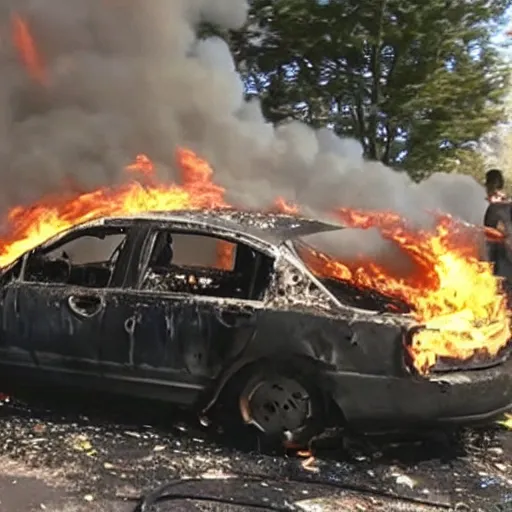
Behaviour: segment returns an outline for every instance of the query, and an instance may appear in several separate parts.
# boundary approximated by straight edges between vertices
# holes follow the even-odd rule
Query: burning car
[[[490,264],[479,260],[471,231],[441,217],[431,231],[411,230],[395,213],[342,210],[327,212],[348,227],[375,228],[412,263],[409,277],[395,275],[379,262],[367,258],[345,261],[317,250],[308,237],[342,228],[298,216],[298,208],[278,198],[259,197],[247,202],[264,209],[275,199],[279,210],[294,212],[290,215],[232,211],[223,187],[213,182],[213,169],[190,149],[176,148],[176,165],[164,161],[175,138],[218,150],[210,154],[232,154],[231,138],[251,143],[252,139],[223,129],[239,125],[245,114],[230,124],[231,102],[225,112],[214,108],[213,124],[201,125],[211,116],[198,103],[202,59],[193,60],[191,82],[167,73],[170,86],[146,86],[152,66],[139,69],[130,36],[126,48],[117,37],[113,46],[79,44],[80,56],[66,38],[72,31],[65,27],[66,42],[59,51],[45,16],[39,29],[35,10],[11,12],[11,43],[31,82],[26,92],[6,46],[7,69],[12,71],[11,90],[4,98],[17,98],[6,148],[13,154],[7,169],[23,172],[48,141],[44,167],[57,163],[48,187],[58,175],[67,182],[51,196],[11,208],[0,223],[0,283],[2,322],[0,337],[0,373],[5,389],[24,376],[154,397],[197,408],[202,414],[218,403],[233,403],[241,418],[269,434],[321,423],[339,410],[343,421],[362,424],[407,423],[483,419],[497,414],[511,403],[510,316],[501,288]],[[282,159],[299,139],[279,136],[268,145],[266,125],[253,159],[256,170],[267,165],[273,174],[281,165],[302,167],[302,148]],[[167,21],[164,40],[156,37],[155,12],[128,18],[142,20],[139,46],[148,49],[146,62],[155,64],[158,77],[164,45],[181,69],[190,56],[169,46]],[[139,87],[132,85],[117,100],[112,84],[122,75],[116,65],[100,87],[90,63],[100,63],[100,77],[114,53],[118,62],[128,62],[128,76],[143,77]],[[159,173],[148,156],[140,153],[126,169],[129,178],[110,188],[112,163],[132,156],[129,148],[141,145],[157,150]],[[164,90],[188,90],[187,84],[196,92],[190,105],[174,109]],[[82,180],[80,170],[88,163],[105,172],[104,181]],[[117,126],[134,116],[150,123],[111,137]],[[310,158],[313,168],[332,161],[330,148]],[[36,190],[24,177],[17,180],[24,201]],[[234,182],[250,191],[255,185],[244,171]],[[160,133],[169,123],[160,120],[175,113],[177,130]],[[133,110],[134,91],[149,91],[149,96]],[[96,9],[91,18],[94,31],[113,26],[98,19]],[[108,128],[107,145],[95,144],[103,126]],[[218,159],[237,168],[246,157]],[[50,35],[49,46],[36,40],[34,33]],[[72,136],[62,138],[62,126],[73,126]],[[279,193],[294,195],[278,178]],[[39,184],[47,180],[34,161]],[[88,137],[76,136],[75,119]],[[82,35],[82,16],[72,17]],[[227,80],[214,78],[221,85],[232,82],[232,69]],[[152,100],[165,102],[162,115]],[[85,83],[69,94],[67,85]],[[228,134],[223,138],[209,138],[216,131]],[[211,97],[221,97],[223,91],[215,88]],[[63,167],[76,164],[70,176]],[[127,33],[123,16],[119,32]],[[117,10],[108,19],[118,19]]]
[[[512,359],[510,354],[508,315],[502,312],[503,301],[498,296],[486,314],[487,321],[470,322],[464,311],[448,320],[441,315],[420,323],[410,303],[340,278],[332,269],[328,276],[322,274],[319,264],[329,258],[309,247],[308,236],[344,229],[340,226],[286,214],[252,213],[223,208],[106,216],[75,225],[20,255],[4,268],[0,278],[2,318],[0,349],[1,378],[8,384],[24,377],[160,399],[204,412],[221,402],[231,401],[243,419],[270,436],[287,431],[296,433],[311,423],[322,424],[339,412],[341,420],[361,427],[483,420],[497,416],[512,405]]]

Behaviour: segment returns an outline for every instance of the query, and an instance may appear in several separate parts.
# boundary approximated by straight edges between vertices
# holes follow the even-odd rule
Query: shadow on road
[[[102,393],[75,391],[71,392],[48,388],[27,389],[20,387],[9,406],[0,411],[0,415],[15,414],[20,417],[34,418],[55,423],[102,426],[121,429],[137,429],[149,424],[163,434],[176,435],[183,431],[183,425],[196,436],[217,443],[226,448],[277,456],[293,456],[294,452],[274,445],[268,446],[253,428],[241,426],[236,436],[231,432],[225,433],[220,425],[203,426],[196,415],[190,412],[174,408],[165,403],[143,399],[128,398]],[[375,456],[383,463],[398,462],[409,464],[436,459],[448,464],[453,459],[467,455],[468,432],[462,429],[446,428],[366,435],[351,431],[331,430],[314,442],[313,447],[315,454],[326,460],[343,461]],[[492,437],[499,429],[491,425],[477,430],[471,430],[472,443],[483,448],[490,443]]]

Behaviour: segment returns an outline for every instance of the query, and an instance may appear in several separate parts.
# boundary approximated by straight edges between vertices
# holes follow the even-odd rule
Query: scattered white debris
[[[301,502],[295,503],[295,505],[307,512],[325,512],[325,510],[324,505],[305,501]]]
[[[409,477],[405,475],[401,475],[393,474],[394,477],[396,477],[396,483],[399,485],[403,485],[408,487],[412,489],[416,486],[416,481]]]
[[[504,472],[508,469],[507,465],[502,463],[495,463],[494,465],[499,471]]]
[[[140,438],[141,436],[140,434],[132,431],[125,431],[124,434],[128,436],[136,438]]]
[[[211,469],[201,475],[201,478],[206,479],[233,479],[237,478],[236,475],[222,472],[224,471]]]
[[[377,509],[367,506],[366,503],[363,504],[360,499],[356,499],[346,496],[348,497],[329,498],[325,497],[301,500],[294,503],[294,506],[306,512],[351,512],[371,510]]]

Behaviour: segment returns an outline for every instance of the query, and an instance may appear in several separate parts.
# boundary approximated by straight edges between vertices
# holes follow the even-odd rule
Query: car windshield
[[[373,311],[406,313],[410,311],[410,307],[401,301],[384,295],[378,291],[355,285],[351,280],[351,273],[348,267],[346,266],[333,255],[323,249],[318,249],[319,243],[318,235],[309,235],[293,240],[293,246],[298,256],[310,272],[314,274],[324,287],[343,303],[351,306]]]
[[[336,278],[344,280],[350,279],[347,268],[337,261],[335,257],[323,248],[319,249],[321,240],[317,234],[313,234],[297,238],[293,242],[293,246],[299,257],[310,271],[318,277],[323,278]]]

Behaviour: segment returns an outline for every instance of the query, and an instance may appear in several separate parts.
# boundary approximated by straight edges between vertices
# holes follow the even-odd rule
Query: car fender
[[[199,406],[200,414],[204,415],[215,405],[222,393],[227,387],[228,383],[257,367],[267,368],[284,369],[288,372],[311,373],[318,375],[323,370],[332,369],[331,365],[322,362],[306,353],[307,347],[304,347],[304,352],[287,353],[280,356],[276,355],[256,356],[248,358],[243,358],[234,362],[221,373],[212,386],[209,387],[204,397]],[[324,393],[329,391],[321,384],[324,380],[320,379],[314,385],[320,384],[320,391]]]

